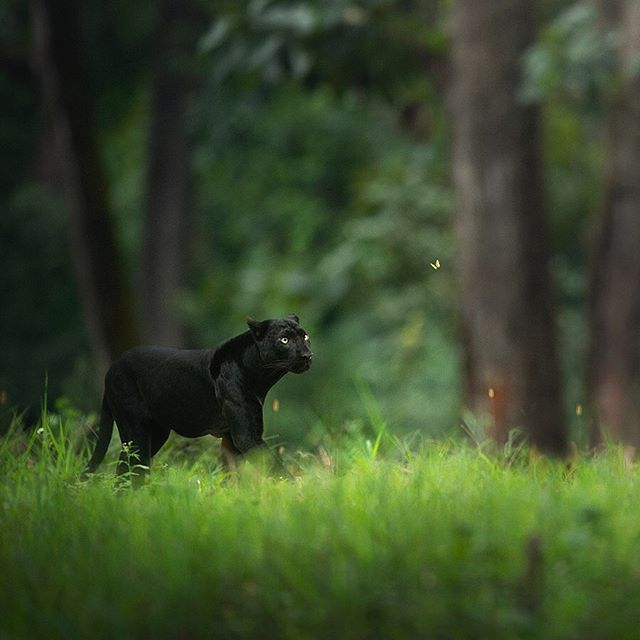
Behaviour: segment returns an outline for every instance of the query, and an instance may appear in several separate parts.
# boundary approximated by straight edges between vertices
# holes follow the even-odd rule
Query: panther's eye
[[[287,337],[282,337],[278,340],[283,344],[287,344],[289,342],[289,338]]]
[[[309,341],[309,336],[305,334],[304,339],[305,343],[307,341]]]

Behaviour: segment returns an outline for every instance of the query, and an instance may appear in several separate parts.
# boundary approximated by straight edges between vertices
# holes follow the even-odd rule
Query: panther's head
[[[247,320],[250,332],[255,342],[263,362],[267,367],[275,369],[282,369],[296,373],[302,373],[310,368],[312,360],[312,354],[309,337],[305,330],[300,326],[298,316],[291,314],[282,319],[257,321],[252,319]]]

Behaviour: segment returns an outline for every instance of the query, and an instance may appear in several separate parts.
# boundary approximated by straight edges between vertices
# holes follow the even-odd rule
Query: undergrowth
[[[636,638],[640,613],[640,475],[616,447],[595,457],[578,457],[570,464],[533,455],[516,439],[498,452],[480,440],[424,442],[396,438],[365,393],[369,429],[333,427],[307,453],[280,451],[295,480],[284,481],[264,475],[258,465],[249,463],[230,475],[219,468],[213,443],[198,455],[178,440],[154,460],[150,480],[141,490],[117,491],[113,486],[114,444],[102,471],[86,483],[78,480],[88,454],[80,422],[44,412],[40,426],[28,434],[16,427],[0,443],[0,638],[312,638],[330,636],[345,638]]]

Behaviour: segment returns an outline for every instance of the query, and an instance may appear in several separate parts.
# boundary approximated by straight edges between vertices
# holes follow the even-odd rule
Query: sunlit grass
[[[156,462],[149,484],[138,491],[114,491],[112,465],[85,484],[77,480],[86,458],[77,426],[50,415],[30,437],[17,433],[0,441],[0,637],[17,638],[303,638],[308,637],[365,638],[637,638],[640,591],[640,476],[616,448],[599,457],[577,459],[571,466],[530,455],[523,449],[496,454],[459,442],[434,442],[410,447],[395,439],[370,404],[369,420],[376,425],[373,439],[355,435],[342,442],[329,438],[322,449],[288,456],[287,463],[298,479],[288,482],[265,476],[256,465],[246,465],[234,476],[223,474],[208,455],[195,461],[173,461],[169,450]]]

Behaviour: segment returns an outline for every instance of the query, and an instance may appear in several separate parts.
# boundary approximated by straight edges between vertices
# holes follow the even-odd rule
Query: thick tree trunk
[[[123,272],[123,266],[116,244],[108,203],[104,173],[91,123],[91,101],[87,91],[87,78],[82,65],[82,49],[79,19],[79,6],[75,0],[63,0],[53,3],[42,0],[31,0],[31,7],[34,41],[34,60],[42,85],[44,105],[53,124],[60,175],[69,213],[69,226],[74,268],[89,334],[93,345],[98,373],[103,374],[111,360],[137,341],[132,300]]]
[[[538,114],[534,108],[524,105],[517,99],[521,82],[521,57],[534,38],[533,0],[513,0],[504,4],[489,0],[453,0],[453,69],[451,101],[453,120],[453,173],[457,202],[458,263],[461,282],[462,326],[465,353],[467,402],[474,412],[489,416],[496,441],[504,442],[511,427],[523,427],[535,447],[546,452],[563,455],[567,445],[561,398],[549,267],[550,243],[545,214],[538,145]]]
[[[190,206],[190,165],[191,148],[186,119],[191,91],[188,70],[189,58],[195,39],[190,23],[189,3],[179,0],[166,0],[161,3],[157,36],[152,101],[152,119],[150,133],[146,207],[142,261],[142,322],[145,341],[155,344],[181,346],[184,341],[184,329],[177,310],[177,297],[184,283],[186,265]]]
[[[602,224],[595,248],[591,282],[591,345],[588,363],[588,384],[594,412],[593,444],[597,445],[607,436],[635,448],[640,445],[640,409],[638,399],[638,360],[640,356],[640,70],[637,64],[640,57],[640,3],[636,0],[609,0],[601,5],[604,26],[611,26],[611,20],[618,24],[620,38],[618,56],[618,90],[611,105],[608,124],[609,142],[607,179]]]

